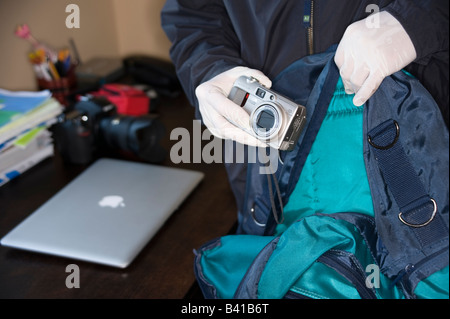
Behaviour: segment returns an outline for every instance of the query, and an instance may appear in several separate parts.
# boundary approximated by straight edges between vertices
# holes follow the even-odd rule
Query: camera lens
[[[254,131],[259,137],[264,139],[269,138],[275,134],[279,130],[281,118],[277,109],[274,105],[268,104],[263,104],[253,112],[252,117],[252,122],[253,122],[252,126]]]
[[[114,149],[132,152],[134,154],[147,161],[156,163],[161,161],[165,158],[166,152],[164,148],[159,144],[165,133],[165,129],[163,125],[158,119],[145,115],[138,117],[124,116],[118,114],[114,117],[103,118],[100,122],[100,134],[104,142],[109,149]]]
[[[262,129],[264,130],[264,129],[268,131],[271,130],[274,125],[275,121],[275,117],[273,113],[271,111],[265,110],[261,112],[260,112],[256,121],[257,126]]]

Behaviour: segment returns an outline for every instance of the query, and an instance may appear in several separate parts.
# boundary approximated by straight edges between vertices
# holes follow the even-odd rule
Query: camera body
[[[89,163],[99,156],[112,156],[118,153],[136,156],[140,159],[154,163],[161,162],[165,157],[166,151],[160,144],[161,140],[165,133],[165,129],[162,123],[154,116],[147,114],[139,116],[126,116],[117,112],[116,106],[103,97],[86,98],[77,102],[72,110],[63,114],[58,120],[57,124],[53,125],[52,129],[56,147],[65,161],[76,164],[85,164]]]
[[[306,122],[306,108],[273,91],[266,88],[256,79],[252,77],[242,76],[236,80],[228,98],[236,104],[244,108],[250,116],[250,126],[252,129],[251,134],[271,147],[281,150],[293,150],[297,142]]]

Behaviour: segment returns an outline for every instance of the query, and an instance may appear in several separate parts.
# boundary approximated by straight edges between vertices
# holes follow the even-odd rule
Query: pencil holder
[[[48,80],[41,78],[37,78],[38,87],[41,91],[47,89],[51,91],[53,97],[59,101],[63,105],[68,107],[68,102],[67,98],[69,94],[71,94],[76,87],[77,81],[75,71],[75,66],[71,66],[71,67],[65,76],[58,79]]]

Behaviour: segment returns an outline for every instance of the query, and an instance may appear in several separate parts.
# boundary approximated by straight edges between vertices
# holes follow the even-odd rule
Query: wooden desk
[[[173,299],[198,297],[193,269],[193,249],[214,238],[228,233],[233,227],[236,221],[236,207],[223,164],[173,164],[168,156],[163,165],[173,166],[201,171],[205,173],[205,178],[199,186],[172,216],[142,251],[130,266],[124,270],[80,261],[28,252],[0,246],[0,298],[169,298]],[[65,164],[58,155],[37,165],[21,176],[0,188],[0,238],[4,235],[74,178],[87,167]],[[169,137],[172,129],[178,127],[184,127],[191,131],[194,110],[182,96],[174,100],[163,100],[158,109],[167,132],[163,145],[168,149],[178,141],[170,141]],[[67,264],[76,263],[80,270],[80,288],[67,289],[65,282],[68,275],[65,271]]]

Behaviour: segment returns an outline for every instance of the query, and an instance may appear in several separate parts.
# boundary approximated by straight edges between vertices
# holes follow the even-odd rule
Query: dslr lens
[[[165,133],[164,125],[156,118],[149,115],[143,115],[138,117],[126,116],[118,114],[114,117],[103,118],[100,122],[100,134],[104,142],[109,149],[121,150],[130,152],[149,162],[160,162],[165,158],[166,152],[164,148],[159,144]]]

